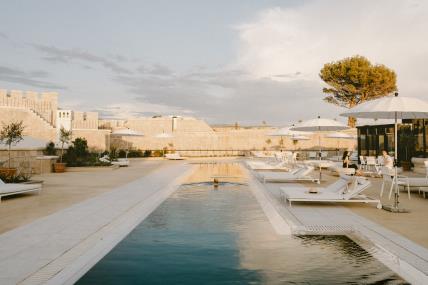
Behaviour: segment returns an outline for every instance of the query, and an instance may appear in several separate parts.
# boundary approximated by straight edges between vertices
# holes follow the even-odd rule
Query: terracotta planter
[[[11,178],[15,176],[17,171],[17,169],[15,168],[7,168],[1,167],[0,170],[0,176],[5,177]]]
[[[61,173],[65,172],[66,164],[64,163],[54,163],[54,172],[57,173]]]

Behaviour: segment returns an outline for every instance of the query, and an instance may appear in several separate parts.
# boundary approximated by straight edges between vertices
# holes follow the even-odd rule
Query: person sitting
[[[358,168],[358,167],[355,163],[354,165],[350,159],[350,152],[348,151],[344,151],[342,159],[343,167],[344,168],[354,168],[356,171]]]
[[[389,155],[387,150],[382,150],[383,164],[383,166],[387,168],[392,169],[394,168],[394,158],[393,158]]]

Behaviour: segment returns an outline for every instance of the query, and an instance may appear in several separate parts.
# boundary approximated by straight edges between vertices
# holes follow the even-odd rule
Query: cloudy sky
[[[320,115],[324,117],[336,117],[341,110],[322,101],[322,84],[317,74],[324,63],[357,54],[367,56],[372,62],[385,64],[397,72],[399,92],[405,95],[428,98],[428,41],[427,37],[428,17],[428,0],[373,0],[253,1],[208,0],[158,1],[93,1],[79,0],[69,1],[45,0],[41,1],[0,1],[0,88],[60,92],[60,107],[88,111],[97,110],[105,117],[121,118],[167,114],[188,115],[205,119],[211,123],[224,123],[259,124],[263,121],[275,125],[282,125]]]

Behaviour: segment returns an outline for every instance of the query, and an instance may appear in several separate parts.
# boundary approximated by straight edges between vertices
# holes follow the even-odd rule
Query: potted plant
[[[0,172],[3,176],[8,177],[14,177],[16,173],[16,168],[11,168],[11,145],[15,145],[23,139],[23,133],[24,129],[23,122],[22,121],[18,122],[12,122],[8,125],[4,125],[0,132],[0,142],[8,146],[8,168],[3,168],[5,167],[0,168]]]
[[[72,134],[71,130],[67,130],[61,126],[59,140],[61,143],[61,150],[59,162],[54,163],[54,170],[56,173],[60,173],[65,172],[65,168],[66,164],[64,162],[63,164],[64,144],[71,142]]]

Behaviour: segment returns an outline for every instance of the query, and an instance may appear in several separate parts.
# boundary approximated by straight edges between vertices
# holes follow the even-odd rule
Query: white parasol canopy
[[[291,130],[292,127],[295,127],[293,126],[289,127],[287,127],[281,128],[269,134],[271,136],[293,136],[300,135],[311,134],[307,132],[306,132]]]
[[[312,132],[327,131],[337,131],[349,129],[349,127],[338,121],[334,120],[321,118],[318,115],[318,118],[309,120],[299,123],[292,127],[291,126],[291,130],[296,131]]]
[[[330,138],[345,139],[356,139],[356,137],[352,135],[346,133],[340,132],[334,132],[332,133],[331,133],[325,136],[326,138]]]
[[[396,163],[398,158],[397,141],[397,129],[398,119],[421,119],[428,118],[428,103],[418,98],[406,97],[399,97],[397,92],[393,96],[389,96],[374,100],[369,101],[352,108],[340,116],[348,117],[365,118],[388,119],[395,119],[395,137],[394,141],[395,147],[395,161]],[[405,210],[399,209],[398,204],[399,204],[398,197],[399,195],[397,179],[397,166],[395,163],[395,174],[394,178],[395,188],[395,197],[393,206],[384,207],[384,209],[395,212],[408,212]]]
[[[342,130],[349,129],[349,127],[340,122],[334,120],[321,118],[318,115],[318,118],[309,120],[299,123],[295,126],[290,129],[296,131],[313,132],[330,131],[337,131]],[[321,160],[321,136],[318,137],[319,149],[319,160]],[[322,177],[322,167],[319,167],[319,176],[320,182]]]

